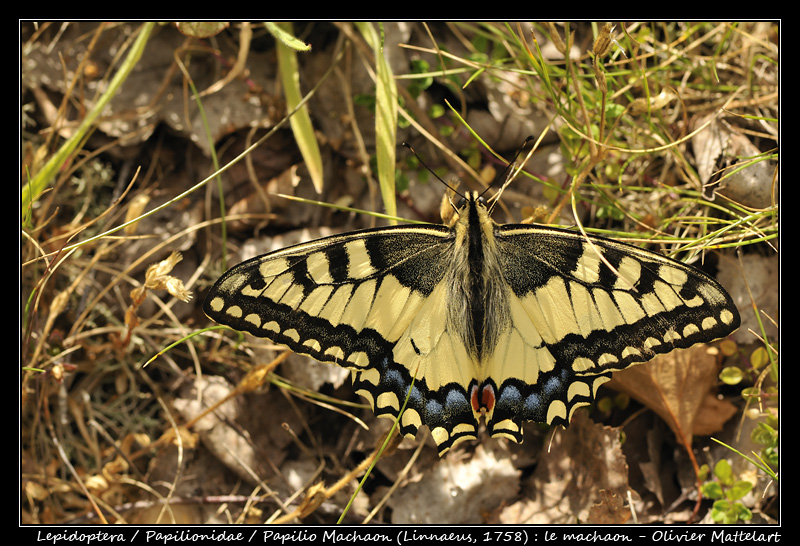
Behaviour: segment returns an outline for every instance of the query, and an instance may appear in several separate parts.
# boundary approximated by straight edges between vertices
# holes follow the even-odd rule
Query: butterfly
[[[290,246],[240,263],[222,275],[206,296],[204,311],[214,321],[286,346],[295,352],[350,369],[355,390],[369,402],[377,416],[398,418],[402,434],[414,437],[420,427],[427,426],[442,455],[459,441],[476,438],[481,418],[489,434],[522,442],[522,425],[526,420],[567,426],[576,408],[592,403],[599,387],[610,378],[611,372],[648,361],[658,354],[725,337],[737,329],[741,320],[732,298],[716,280],[696,268],[639,247],[562,228],[524,224],[496,224],[491,218],[491,209],[476,191],[463,196],[449,225],[401,225],[360,230]]]

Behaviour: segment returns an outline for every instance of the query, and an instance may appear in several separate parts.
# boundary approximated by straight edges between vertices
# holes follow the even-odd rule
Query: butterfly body
[[[399,420],[402,433],[413,436],[421,426],[428,426],[442,454],[460,440],[475,438],[482,417],[490,434],[522,441],[522,422],[533,421],[567,425],[575,408],[591,403],[599,386],[610,378],[610,373],[669,351],[726,336],[739,326],[739,315],[728,293],[714,280],[694,268],[634,246],[551,227],[495,223],[476,193],[467,194],[451,226],[395,226],[363,230],[300,244],[243,262],[225,273],[212,288],[203,307],[207,315],[218,322],[285,345],[297,352],[351,369],[355,390],[369,401],[377,415],[397,417],[408,394],[408,403]]]

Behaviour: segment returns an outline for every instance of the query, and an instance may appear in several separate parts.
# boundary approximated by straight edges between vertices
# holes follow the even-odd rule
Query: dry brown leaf
[[[527,486],[533,488],[527,498],[514,504],[500,514],[501,523],[518,524],[572,524],[589,522],[594,505],[612,497],[626,498],[630,488],[628,480],[628,464],[622,451],[619,430],[594,423],[585,411],[579,410],[574,415],[568,428],[557,430],[546,451],[542,452],[538,465]],[[617,522],[622,523],[621,511]],[[638,495],[633,491],[634,498],[638,500]]]
[[[198,434],[201,442],[218,460],[241,478],[249,483],[253,480],[253,476],[270,477],[286,457],[286,448],[291,442],[291,437],[285,430],[283,424],[292,430],[303,430],[299,418],[277,389],[261,394],[245,394],[229,397],[236,389],[226,379],[218,376],[207,375],[184,383],[173,403],[176,413],[185,421],[194,421],[197,417],[202,416],[192,427],[192,431]],[[211,413],[205,413],[208,407],[215,407]],[[227,400],[217,407],[216,402]]]
[[[409,482],[392,494],[387,503],[392,509],[392,524],[468,524],[483,523],[486,515],[494,512],[518,494],[520,470],[514,468],[503,445],[491,441],[486,445],[478,445],[470,457],[463,458],[456,452],[440,461],[416,481]]]
[[[629,507],[625,506],[625,499],[618,495],[604,490],[600,491],[601,502],[591,507],[587,523],[599,525],[610,524],[625,524],[631,518],[631,512]]]
[[[615,389],[626,393],[658,414],[668,425],[683,444],[689,445],[695,432],[695,424],[699,414],[707,405],[706,399],[717,380],[718,369],[715,354],[705,345],[697,345],[685,350],[678,350],[658,357],[648,364],[637,366],[615,373],[612,381],[607,384]],[[696,433],[701,433],[721,424],[730,416],[729,409],[727,408],[716,416],[704,414],[701,427]]]
[[[700,436],[707,436],[719,432],[727,421],[737,413],[738,409],[735,405],[730,402],[721,399],[712,393],[708,393],[704,398],[702,404],[698,410],[693,425],[692,434]]]

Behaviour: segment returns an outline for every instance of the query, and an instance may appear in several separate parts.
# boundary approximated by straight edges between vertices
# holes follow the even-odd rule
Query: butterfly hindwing
[[[208,294],[203,310],[214,320],[288,346],[296,352],[351,368],[355,390],[369,401],[377,415],[397,417],[409,397],[399,424],[404,435],[414,435],[420,426],[428,426],[441,454],[458,441],[476,437],[481,415],[490,433],[522,441],[522,422],[533,421],[567,425],[575,408],[591,403],[599,386],[610,378],[610,373],[671,350],[722,337],[739,327],[739,316],[729,295],[714,280],[694,268],[637,247],[561,229],[540,226],[495,224],[476,194],[468,194],[453,226],[396,226],[359,231],[292,246],[239,264],[222,276]]]

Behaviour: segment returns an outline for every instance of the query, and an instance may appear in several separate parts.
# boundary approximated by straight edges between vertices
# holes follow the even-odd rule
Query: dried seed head
[[[598,87],[602,93],[607,93],[607,89],[606,78],[604,73],[599,63],[594,61],[593,65],[595,77]]]
[[[146,272],[145,288],[153,290],[166,289],[170,294],[180,300],[185,302],[191,300],[191,293],[186,290],[181,280],[174,277],[169,274],[176,264],[181,261],[182,257],[179,252],[173,252],[168,258],[156,264],[149,266]]]
[[[612,43],[614,39],[612,35],[614,27],[607,22],[602,28],[593,45],[593,55],[597,58],[606,56],[611,47]]]
[[[568,53],[568,49],[566,44],[562,41],[560,36],[559,31],[553,23],[548,23],[550,31],[550,36],[556,49],[566,57],[567,57]],[[570,39],[570,44],[572,41]],[[572,33],[570,37],[572,37]]]

